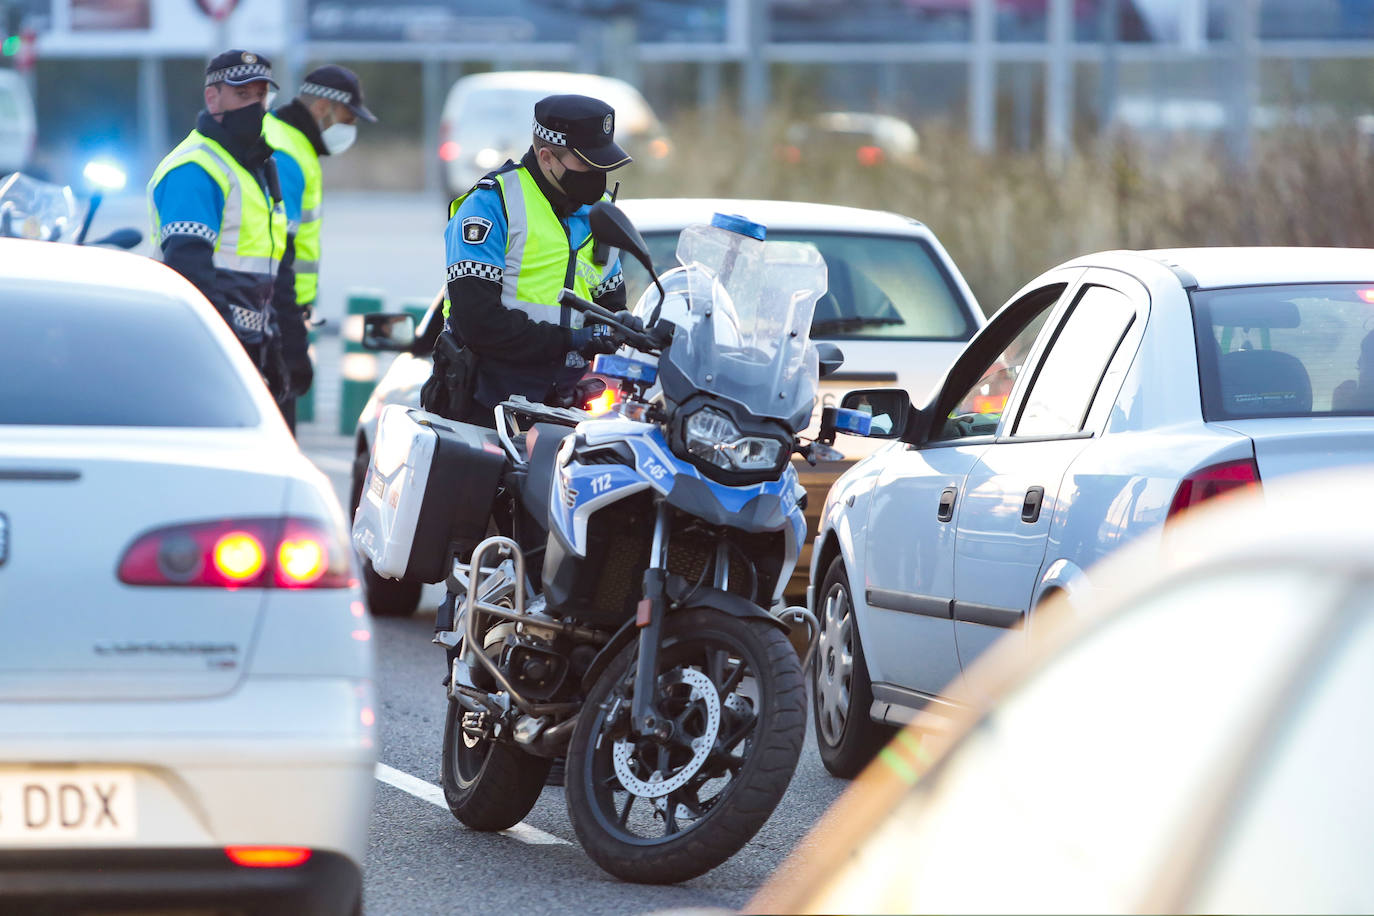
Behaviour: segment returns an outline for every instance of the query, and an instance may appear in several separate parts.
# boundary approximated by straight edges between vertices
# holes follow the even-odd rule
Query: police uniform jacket
[[[327,154],[318,126],[308,108],[297,99],[269,114],[264,121],[264,136],[273,150],[288,226],[286,249],[282,263],[291,269],[279,272],[274,291],[274,307],[288,356],[303,354],[308,344],[304,310],[312,306],[317,298],[321,230],[322,174],[319,157]]]
[[[277,184],[270,148],[260,136],[250,146],[235,143],[214,118],[202,110],[192,133],[160,163],[148,187],[154,244],[164,262],[190,280],[220,313],[258,364],[263,365],[266,347],[278,334],[271,304],[274,284],[286,243],[286,217],[282,205],[272,197]]]
[[[519,164],[511,162],[485,177],[454,206],[446,231],[448,305],[446,309],[447,328],[478,357],[476,401],[488,409],[512,394],[543,401],[554,385],[574,382],[586,371],[586,361],[571,348],[571,331],[582,326],[582,313],[558,304],[557,293],[566,286],[612,311],[624,308],[626,297],[618,254],[612,250],[605,264],[594,263],[589,223],[590,208],[571,201],[545,181],[531,147]]]

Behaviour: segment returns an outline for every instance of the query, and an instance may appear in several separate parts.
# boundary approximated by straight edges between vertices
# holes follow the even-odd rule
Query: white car
[[[638,168],[654,169],[667,162],[673,148],[657,116],[637,88],[620,79],[593,74],[552,71],[497,71],[463,76],[452,85],[441,111],[438,153],[449,195],[466,193],[485,174],[511,160],[518,161],[531,144],[534,105],[541,99],[552,94],[578,94],[597,98],[609,104],[616,113],[615,135],[618,143],[633,157]]]
[[[328,481],[298,449],[259,375],[224,321],[189,282],[160,263],[127,253],[55,243],[0,239],[0,593],[0,911],[31,911],[58,902],[89,910],[238,908],[254,912],[346,913],[358,906],[377,755],[370,623],[359,595],[342,511]]]
[[[1295,472],[1360,463],[1374,456],[1374,250],[1219,248],[1146,252],[1104,252],[1069,261],[1025,285],[968,346],[932,397],[915,411],[901,390],[852,393],[845,400],[873,413],[874,427],[899,440],[850,470],[831,488],[811,564],[811,606],[823,623],[814,707],[821,757],[833,773],[853,776],[890,732],[883,726],[908,721],[917,709],[946,709],[966,667],[994,641],[1033,624],[1032,609],[1056,592],[1077,604],[1095,589],[1088,567],[1127,541],[1158,542],[1167,521],[1214,495]]]
[[[1367,866],[1374,841],[1374,791],[1367,776],[1374,745],[1366,712],[1374,683],[1374,489],[1369,466],[1281,478],[1250,498],[1218,500],[1170,528],[1167,553],[1145,542],[1118,554],[1092,572],[1115,586],[1111,601],[1046,607],[1029,637],[1030,650],[1007,643],[988,653],[969,675],[970,705],[951,735],[934,738],[923,715],[863,774],[748,908],[753,913],[1366,913],[1374,911],[1374,872]]]
[[[659,272],[676,265],[675,254],[679,233],[686,225],[709,222],[713,213],[737,213],[768,227],[769,238],[813,242],[827,261],[829,292],[817,303],[812,338],[835,341],[846,359],[840,371],[822,380],[817,414],[857,384],[902,386],[905,390],[924,391],[931,387],[985,320],[962,275],[932,231],[917,220],[889,212],[800,202],[721,199],[639,199],[617,203],[643,235]],[[431,374],[431,351],[443,323],[441,293],[419,325],[413,343],[408,343],[376,386],[357,424],[352,506],[356,509],[381,408],[390,403],[418,405],[420,388]],[[362,578],[374,614],[411,614],[415,608],[421,585],[379,578],[364,565]],[[824,463],[813,468],[802,462],[797,467],[809,495],[808,524],[814,528],[825,493],[847,463]],[[624,258],[628,306],[632,307],[651,280],[637,260]],[[853,438],[843,444],[843,452],[852,458],[872,452],[879,444]],[[792,587],[799,599],[807,584],[804,552]]]
[[[0,177],[25,168],[32,157],[37,141],[37,125],[33,100],[22,75],[11,69],[0,69]]]

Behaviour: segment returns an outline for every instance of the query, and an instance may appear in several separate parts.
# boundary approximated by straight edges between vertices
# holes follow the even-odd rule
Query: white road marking
[[[340,457],[325,455],[312,456],[311,460],[322,470],[326,472],[343,473],[351,473],[353,466],[353,460]]]
[[[378,762],[375,769],[376,779],[448,811],[448,807],[441,788],[404,772]],[[571,845],[568,841],[522,822],[500,833],[530,845]]]

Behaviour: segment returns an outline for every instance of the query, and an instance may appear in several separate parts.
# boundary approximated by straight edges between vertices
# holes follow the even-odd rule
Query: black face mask
[[[574,171],[565,167],[565,171],[558,180],[569,199],[583,205],[590,205],[599,201],[606,192],[607,184],[607,176],[605,172],[595,169],[583,172]]]
[[[223,113],[221,124],[228,135],[237,143],[250,147],[261,134],[265,110],[263,103],[255,103],[248,106]]]

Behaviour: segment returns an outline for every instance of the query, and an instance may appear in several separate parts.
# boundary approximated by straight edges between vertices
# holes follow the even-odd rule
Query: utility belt
[[[431,375],[421,389],[421,408],[450,420],[460,421],[469,416],[474,408],[477,379],[478,359],[472,350],[462,345],[446,327],[438,336],[433,351],[433,367]]]

